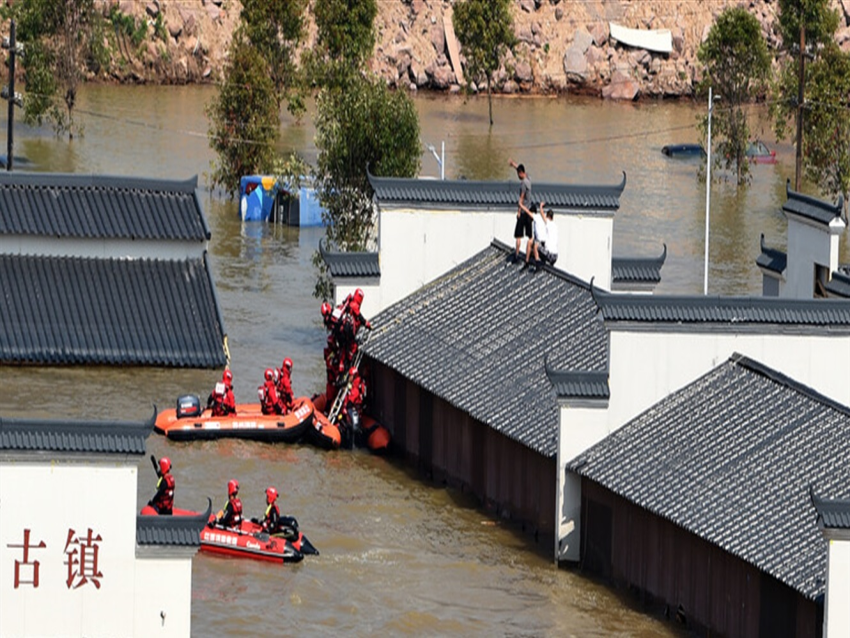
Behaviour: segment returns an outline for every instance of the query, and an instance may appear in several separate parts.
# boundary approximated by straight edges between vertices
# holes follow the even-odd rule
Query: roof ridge
[[[163,192],[174,192],[193,193],[199,183],[197,174],[190,178],[183,180],[170,180],[162,178],[153,178],[126,176],[70,173],[42,173],[0,172],[0,186],[43,187],[88,188],[102,188],[118,190],[129,190],[136,189]]]

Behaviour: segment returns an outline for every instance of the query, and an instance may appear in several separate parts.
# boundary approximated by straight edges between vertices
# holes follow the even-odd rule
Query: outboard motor
[[[178,398],[177,401],[176,413],[178,418],[197,417],[202,414],[202,410],[200,400],[197,395],[185,395]]]

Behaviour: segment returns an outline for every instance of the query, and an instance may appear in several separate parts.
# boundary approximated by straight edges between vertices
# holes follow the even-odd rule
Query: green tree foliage
[[[319,153],[315,174],[317,191],[323,206],[328,244],[332,250],[363,251],[374,245],[375,227],[372,199],[373,191],[368,180],[367,169],[378,176],[413,177],[418,173],[421,153],[418,113],[411,99],[406,93],[391,90],[378,78],[358,78],[348,83],[345,90],[323,90],[317,100],[316,143]],[[327,276],[321,271],[315,294],[321,298],[329,298]],[[314,257],[314,263],[320,266],[320,261]]]
[[[492,82],[494,74],[498,71],[508,50],[512,50],[516,42],[513,30],[512,16],[510,9],[510,0],[462,0],[454,6],[453,25],[466,59],[468,74],[478,82],[482,76],[486,77],[490,126],[493,126],[492,97]]]
[[[708,86],[712,86],[715,94],[723,101],[713,111],[712,120],[713,134],[724,152],[718,154],[717,159],[728,169],[735,165],[738,184],[744,183],[749,173],[746,152],[749,142],[750,132],[744,106],[753,100],[765,89],[769,75],[771,60],[759,23],[743,6],[724,10],[718,18],[697,53],[698,59],[706,68],[706,74],[702,84],[706,94]],[[707,125],[707,113],[703,118],[703,130]]]
[[[805,39],[807,49],[815,50],[820,46],[830,44],[838,27],[839,19],[838,13],[831,5],[830,0],[779,0],[778,28],[786,51],[794,51],[794,47],[799,47],[801,26],[805,27]]]
[[[248,39],[266,61],[269,74],[274,84],[279,108],[284,99],[289,99],[288,109],[295,114],[301,114],[304,110],[303,100],[298,89],[301,83],[298,69],[295,60],[295,53],[304,36],[304,10],[307,4],[302,0],[243,0],[240,17],[242,26]]]
[[[241,176],[269,172],[273,166],[275,158],[274,147],[279,135],[279,112],[275,85],[269,76],[267,62],[247,38],[245,31],[240,28],[235,32],[229,48],[228,60],[224,73],[224,81],[217,96],[207,106],[206,111],[210,124],[208,133],[212,149],[217,153],[218,159],[213,164],[211,182],[213,187],[222,187],[231,198],[238,192]]]
[[[13,4],[10,16],[16,20],[17,38],[26,47],[22,62],[25,84],[24,116],[28,123],[41,125],[45,120],[51,122],[57,134],[67,134],[72,137],[77,129],[73,116],[79,86],[86,73],[98,73],[105,63],[106,53],[103,43],[103,16],[94,6],[94,0],[22,0]]]
[[[315,3],[313,10],[317,28],[316,47],[305,55],[304,62],[313,83],[321,87],[335,86],[339,88],[345,84],[350,76],[361,71],[365,60],[371,55],[375,42],[374,20],[377,14],[377,0],[323,0]]]
[[[806,115],[804,119],[803,151],[806,158],[805,171],[806,177],[831,196],[845,195],[845,205],[850,192],[850,118],[847,113],[850,108],[850,54],[841,51],[835,43],[830,43],[816,60],[809,66],[807,84]]]

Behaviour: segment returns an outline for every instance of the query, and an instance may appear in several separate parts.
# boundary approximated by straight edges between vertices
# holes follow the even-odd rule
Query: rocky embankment
[[[519,45],[498,74],[494,89],[503,93],[538,93],[567,92],[600,95],[607,98],[631,100],[641,97],[675,97],[691,95],[701,76],[695,54],[717,15],[730,4],[727,0],[600,0],[577,2],[569,0],[514,0],[514,26]],[[235,0],[101,0],[105,12],[134,18],[138,26],[147,26],[145,37],[128,43],[128,37],[116,27],[116,38],[110,43],[114,61],[109,77],[120,82],[185,83],[212,81],[221,76],[231,32],[237,23],[241,4]],[[392,86],[413,90],[459,92],[464,79],[474,91],[476,78],[464,78],[452,64],[450,17],[454,2],[447,0],[379,0],[378,41],[369,66]],[[672,52],[660,53],[625,45],[610,36],[610,23],[641,30],[669,29],[672,36]],[[743,3],[758,19],[770,47],[780,46],[776,28],[777,0],[752,0]],[[850,0],[834,0],[842,19],[837,41],[850,48]],[[304,48],[312,46],[317,33],[311,21]]]

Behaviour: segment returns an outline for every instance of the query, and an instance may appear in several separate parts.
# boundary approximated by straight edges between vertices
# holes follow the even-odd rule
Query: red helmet
[[[353,301],[352,301],[350,305],[350,309],[353,314],[358,315],[360,314],[360,303],[355,300]]]
[[[332,312],[332,307],[330,303],[326,302],[324,302],[321,307],[321,314],[325,317],[331,314]]]
[[[355,301],[359,304],[362,303],[364,297],[364,293],[361,288],[357,288],[354,293],[353,296],[353,301]]]
[[[291,370],[292,368],[293,363],[291,359],[286,357],[283,361],[282,366],[287,369]]]
[[[358,371],[356,367],[352,367],[349,371],[349,375],[352,377],[354,377],[358,375]]]
[[[273,487],[271,486],[266,489],[266,494],[268,502],[274,502],[278,497],[278,491]]]
[[[228,492],[228,496],[232,496],[236,494],[239,489],[239,485],[237,480],[232,479],[227,483]]]
[[[274,375],[273,371],[271,368],[267,368],[264,373],[265,379],[268,381],[272,380]]]
[[[163,474],[167,473],[171,469],[172,463],[168,457],[162,457],[159,462],[160,469]]]
[[[222,379],[225,383],[229,385],[232,384],[232,380],[233,376],[231,371],[229,369],[225,369],[223,373],[223,375]]]

